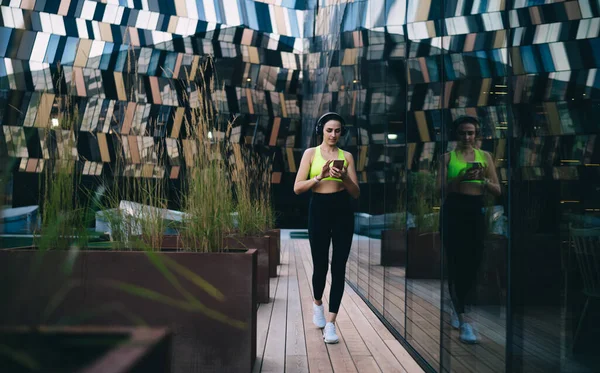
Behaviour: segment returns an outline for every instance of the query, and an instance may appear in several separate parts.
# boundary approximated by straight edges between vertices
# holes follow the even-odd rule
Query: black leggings
[[[485,225],[483,209],[483,197],[459,194],[454,193],[447,196],[442,209],[442,236],[446,254],[448,273],[448,284],[452,301],[457,313],[463,313],[469,292],[474,290],[480,263],[482,258],[485,233]]]
[[[329,302],[329,312],[334,313],[338,312],[344,290],[346,265],[351,247],[354,228],[354,215],[349,194],[345,191],[328,194],[312,193],[309,207],[308,228],[312,259],[314,268],[312,282],[315,300],[321,300],[325,287],[328,268],[330,242],[333,242],[333,252],[331,264],[332,281]]]

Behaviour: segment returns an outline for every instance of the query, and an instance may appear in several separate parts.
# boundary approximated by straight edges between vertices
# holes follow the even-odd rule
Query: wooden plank
[[[338,314],[336,322],[338,324],[338,328],[343,335],[346,344],[349,352],[353,359],[358,356],[371,356],[370,352],[359,333],[354,326],[342,304],[341,312]]]
[[[323,341],[321,330],[315,327],[312,322],[312,310],[313,296],[307,279],[301,267],[297,262],[298,274],[298,279],[304,325],[305,336],[309,369],[310,373],[323,372],[333,372],[333,370],[327,349]],[[303,240],[294,240],[294,253],[296,256],[295,260],[298,261],[300,257],[298,248]]]
[[[257,357],[253,369],[253,373],[261,372],[266,345],[274,302],[270,302],[265,304],[260,304],[257,313]],[[274,299],[277,289],[280,277],[270,278],[270,299]]]
[[[285,250],[287,261],[282,261],[282,265],[287,262],[289,266],[288,292],[287,325],[285,373],[308,373],[308,362],[304,329],[301,300],[300,295],[298,277],[298,272],[295,257],[295,248],[291,241],[287,240],[282,243],[282,249]]]
[[[381,372],[374,359],[362,338],[356,329],[344,306],[344,299],[342,299],[342,303],[336,319],[337,332],[340,339],[340,344],[345,344],[350,358],[345,357],[343,362],[348,365],[352,363],[355,368],[344,368],[342,372],[350,371],[360,373],[364,373]],[[329,295],[330,289],[330,275],[329,280],[326,284],[325,293]],[[370,362],[376,363],[373,366]],[[332,356],[332,361],[334,360]]]
[[[361,336],[374,359],[378,365],[382,372],[404,372],[399,363],[391,352],[379,337],[377,334],[353,302],[349,302],[342,298],[342,309],[348,316]],[[304,247],[305,261],[305,267],[308,266],[306,262],[310,263],[308,257],[308,250]],[[331,281],[331,275],[328,273],[328,285]]]
[[[409,300],[406,304],[408,314],[407,318],[412,326],[408,332],[407,337],[418,351],[429,361],[435,365],[439,364],[439,332],[440,311],[439,280],[408,280],[409,292]],[[457,341],[458,333],[450,329],[448,316],[444,319],[447,325],[443,332],[443,336],[457,342],[443,345],[445,352],[451,355],[451,360],[463,360],[454,362],[453,366],[460,366],[459,371],[470,371],[466,366],[476,367],[482,371],[495,371],[504,366],[503,359],[499,361],[498,351],[495,347],[488,351],[489,344],[503,350],[500,345],[484,343],[477,346],[466,346]],[[391,310],[395,308],[400,312],[400,319],[405,315],[398,308],[390,305],[396,302],[388,302],[395,297],[393,293],[396,288],[403,288],[396,292],[401,296],[394,300],[403,308],[404,304],[402,296],[406,296],[403,291],[405,279],[394,276],[395,268],[389,267],[391,276],[385,276],[385,281],[382,281],[383,266],[372,265],[369,269],[371,273],[369,277],[369,290],[386,287],[387,310]],[[389,283],[403,284],[397,287],[390,287]],[[356,293],[356,298],[366,307],[362,299]],[[370,301],[375,305],[373,298],[369,292]],[[415,307],[420,308],[422,303],[425,307],[417,311]],[[487,342],[484,335],[481,342]],[[404,275],[404,270],[400,269],[400,273]],[[448,336],[449,332],[457,335]],[[476,355],[480,360],[473,359]],[[423,317],[424,313],[429,317]]]
[[[353,306],[348,302],[351,302],[357,308],[359,308],[363,317],[371,327],[373,331],[375,331],[380,341],[384,341],[381,336],[385,336],[389,343],[396,346],[396,351],[401,350],[405,352],[401,357],[408,360],[409,363],[407,365],[414,369],[415,366],[420,368],[416,362],[408,353],[389,331],[373,313],[359,296],[354,291],[351,287],[345,286],[345,295],[342,301],[342,306],[344,309],[344,313],[340,313],[339,317],[348,313],[347,309]],[[353,355],[356,364],[360,371],[365,365],[364,361],[368,361]],[[352,316],[351,320],[361,323],[355,315]],[[330,285],[331,278],[330,273],[328,276],[328,282]],[[393,371],[394,371],[395,367],[387,367]],[[394,357],[396,356],[390,349],[390,351]],[[392,366],[395,360],[392,357]],[[380,362],[378,358],[376,362]]]
[[[504,366],[504,346],[490,339],[486,335],[490,333],[489,329],[483,328],[479,332],[481,339],[481,344],[474,346],[468,346],[457,341],[458,337],[458,332],[451,329],[449,322],[450,318],[446,315],[445,320],[445,326],[443,332],[444,337],[453,342],[458,342],[450,345],[444,343],[444,349],[455,355],[473,355],[473,350],[477,348],[477,354],[481,361],[485,362],[491,368],[496,370],[498,366]],[[410,292],[410,300],[407,304],[407,317],[411,323],[419,325],[422,330],[426,331],[433,337],[438,338],[440,317],[439,312],[439,303],[436,305],[424,300],[423,294],[426,290],[421,289],[414,293]],[[434,346],[426,341],[425,345],[431,345],[436,352],[432,352],[434,355],[439,350],[439,346]],[[390,278],[386,278],[390,283],[385,288],[394,289],[391,285],[394,281]],[[477,318],[477,313],[473,315]]]
[[[384,340],[386,344],[403,367],[408,373],[424,373],[424,371],[406,350],[397,340],[393,341],[389,340]]]
[[[349,263],[347,277],[354,275],[354,281],[358,280],[362,291],[369,291],[369,300],[375,307],[386,301],[386,312],[396,313],[388,316],[388,320],[395,319],[393,325],[404,325],[405,307],[410,327],[407,331],[407,339],[435,366],[439,358],[440,347],[439,338],[444,338],[443,350],[452,372],[498,372],[504,368],[504,348],[501,343],[504,332],[504,319],[499,319],[483,309],[474,309],[473,315],[476,323],[484,327],[479,332],[482,344],[472,346],[464,345],[458,341],[458,332],[450,328],[448,316],[444,315],[444,327],[440,336],[439,326],[441,314],[440,307],[442,300],[439,280],[404,280],[404,268],[384,267],[378,265],[375,257],[370,257],[366,246],[361,242],[360,246],[354,243],[356,263]],[[380,358],[371,354],[372,345],[361,329],[360,323],[352,313],[350,301],[363,316],[363,320],[406,371],[422,371],[418,365],[374,314],[357,293],[347,287],[337,321],[338,333],[343,340],[358,372],[368,368],[373,371],[371,362],[380,363]],[[309,294],[309,314],[307,327],[312,327],[312,293],[309,280],[312,272],[308,240],[293,240],[298,244],[296,250],[302,255],[296,264],[300,273],[300,259],[304,268]],[[329,274],[323,302],[327,304],[331,279]],[[337,359],[327,345],[334,371],[339,371],[335,363]],[[528,324],[528,335],[534,327],[544,330],[546,326],[541,321],[539,325]],[[543,349],[529,338],[530,349],[539,351]],[[409,363],[404,363],[402,353],[397,351],[404,351]],[[384,366],[378,366],[383,371],[387,371]],[[444,294],[444,303],[448,295]],[[390,346],[388,342],[397,343]],[[307,308],[303,301],[302,307]],[[542,334],[542,339],[547,336]],[[404,289],[406,284],[408,291]]]
[[[375,361],[374,357],[370,355],[366,356],[357,356],[353,357],[358,370],[360,372],[368,373],[373,372],[381,372],[381,370]]]
[[[326,346],[331,363],[332,368],[334,372],[349,372],[347,373],[357,372],[356,368],[347,347],[342,333],[336,325],[339,342],[336,344],[325,344],[321,338],[321,343]],[[303,272],[306,279],[312,276],[312,264],[304,259],[301,267],[299,262],[298,272]],[[324,294],[322,301],[326,311],[327,312],[329,304],[328,303],[328,292],[326,288]],[[302,260],[300,255],[297,260]],[[303,267],[305,271],[301,271]],[[311,321],[312,319],[312,312],[311,314]],[[298,275],[302,277],[302,274]]]
[[[342,303],[336,320],[337,328],[342,336],[350,354],[356,364],[355,356],[372,356],[370,352],[359,333],[357,331],[344,308],[345,299],[342,299]],[[325,293],[325,297],[328,301],[328,296],[330,292],[331,275],[328,273],[328,281],[326,284]]]
[[[401,365],[383,341],[369,323],[354,303],[349,302],[345,304],[345,308],[356,328],[359,332],[377,363],[381,369],[382,372],[405,372]]]
[[[352,288],[348,287],[347,290],[347,295],[359,308],[365,317],[370,323],[371,325],[379,335],[382,340],[397,340],[369,308],[365,302],[356,294]]]
[[[285,371],[286,343],[287,313],[288,289],[288,265],[284,263],[287,259],[288,251],[284,249],[283,263],[280,267],[279,280],[277,290],[273,299],[272,297],[273,308],[265,350],[261,372],[268,373],[279,373]]]

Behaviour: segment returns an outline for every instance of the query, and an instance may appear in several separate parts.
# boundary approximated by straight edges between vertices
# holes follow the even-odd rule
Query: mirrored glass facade
[[[191,112],[186,99],[205,92],[197,73],[209,56],[214,60],[206,74],[216,79],[210,98],[217,112],[213,136],[222,138],[227,123],[232,121],[231,141],[253,145],[272,155],[275,201],[282,227],[306,228],[308,195],[294,196],[292,186],[304,148],[315,145],[314,121],[323,112],[333,110],[345,116],[349,129],[340,146],[354,154],[362,194],[356,206],[355,238],[347,270],[347,281],[429,372],[600,372],[600,142],[595,142],[600,131],[600,73],[600,3],[595,0],[371,0],[359,1],[273,0],[103,0],[26,0],[0,2],[0,157],[14,161],[12,199],[15,204],[30,203],[31,193],[20,187],[42,173],[49,158],[77,159],[84,174],[101,178],[117,158],[124,159],[123,177],[162,177],[177,181],[189,152],[182,123]],[[450,130],[453,120],[465,115],[477,117],[481,124],[477,146],[491,155],[501,187],[500,197],[486,195],[482,211],[484,243],[477,261],[465,268],[477,278],[469,293],[468,316],[480,341],[472,346],[458,341],[459,332],[452,327],[449,256],[441,232],[452,217],[441,214],[445,192],[437,188],[436,179],[445,172],[439,160],[458,145]]]

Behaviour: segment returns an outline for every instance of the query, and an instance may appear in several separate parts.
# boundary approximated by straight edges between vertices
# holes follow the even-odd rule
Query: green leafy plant
[[[435,177],[432,173],[425,171],[410,172],[408,176],[408,212],[414,215],[416,228],[419,232],[424,233],[435,232],[439,230],[439,212],[434,210],[434,206],[439,206],[440,197],[436,189],[436,182]]]

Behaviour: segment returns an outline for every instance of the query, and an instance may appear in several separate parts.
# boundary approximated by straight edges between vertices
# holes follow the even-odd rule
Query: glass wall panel
[[[600,348],[600,303],[598,299],[600,284],[600,209],[599,147],[596,140],[600,128],[596,117],[599,108],[596,72],[599,61],[590,57],[599,51],[597,34],[588,34],[586,26],[598,22],[598,12],[579,2],[543,3],[536,6],[529,1],[522,4],[516,2],[508,12],[512,35],[510,53],[512,72],[509,84],[513,107],[512,131],[514,135],[510,157],[510,272],[512,313],[508,331],[512,357],[506,370],[517,372],[600,372],[600,359],[597,353]],[[566,31],[578,28],[575,34]],[[548,14],[556,14],[555,18],[548,18]]]
[[[385,168],[386,172],[385,189],[385,217],[384,228],[381,232],[381,255],[380,262],[384,269],[384,317],[400,336],[405,337],[406,305],[405,277],[407,253],[406,205],[407,201],[406,184],[406,114],[407,100],[406,55],[407,47],[405,29],[406,0],[387,0],[385,6],[388,29],[385,46],[389,53],[386,57],[387,65],[385,69],[385,94],[386,112],[388,116],[385,137],[386,148],[385,153]]]
[[[370,197],[369,224],[370,228],[368,233],[369,243],[369,300],[374,307],[382,314],[384,309],[384,267],[381,266],[381,234],[382,224],[385,220],[384,210],[385,202],[385,196],[384,169],[383,171],[384,164],[381,160],[385,150],[384,145],[376,144],[378,145],[371,145],[371,153],[372,163],[370,177],[372,181],[370,189]],[[382,120],[386,117],[372,117],[372,123],[377,120]],[[376,127],[383,131],[384,123]],[[374,137],[382,135],[384,133],[374,133]]]
[[[406,314],[406,340],[423,358],[432,367],[437,370],[440,366],[441,268],[441,253],[439,227],[439,193],[436,188],[435,156],[440,144],[435,142],[438,137],[439,128],[445,116],[442,109],[443,89],[443,57],[441,50],[439,30],[442,25],[441,13],[442,3],[435,1],[424,1],[408,0],[407,23],[408,37],[410,41],[407,47],[407,128],[406,137],[407,147],[406,170],[406,250],[407,254],[405,272]]]
[[[441,214],[440,226],[443,267],[442,308],[442,370],[450,372],[503,372],[505,367],[507,313],[506,304],[507,290],[506,259],[508,247],[507,228],[508,215],[506,173],[506,157],[509,132],[507,65],[507,35],[502,29],[504,5],[493,7],[483,4],[477,10],[460,3],[447,3],[440,31],[445,37],[436,44],[442,45],[442,64],[438,75],[443,82],[440,97],[444,110],[436,129],[436,167],[441,186],[439,197]],[[484,168],[477,178],[484,178],[485,182],[456,181],[461,176],[455,173],[462,167],[468,167],[464,177],[469,178],[468,168],[473,160]],[[476,19],[487,20],[477,24]]]
[[[368,123],[359,116],[359,127],[362,142],[359,146],[359,150],[358,161],[362,180],[361,189],[361,197],[359,201],[357,214],[358,218],[361,222],[360,229],[357,234],[358,246],[357,254],[358,258],[358,280],[357,284],[358,290],[364,297],[368,299],[369,293],[369,247],[370,211],[371,186],[372,182],[369,178],[371,174],[369,161],[371,153],[369,143],[370,139]],[[361,96],[358,100],[360,108],[364,105],[364,98]]]

